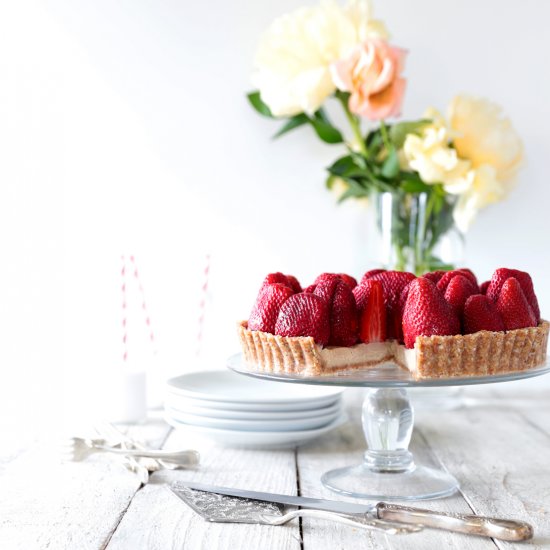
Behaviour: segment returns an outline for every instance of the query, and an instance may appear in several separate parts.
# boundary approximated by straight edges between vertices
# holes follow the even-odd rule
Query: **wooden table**
[[[7,550],[58,549],[92,550],[239,549],[329,550],[362,548],[422,550],[455,548],[461,550],[532,547],[550,549],[550,402],[545,391],[525,391],[511,395],[495,386],[466,389],[466,405],[460,410],[418,412],[411,447],[418,461],[444,466],[461,482],[461,492],[450,498],[421,503],[427,508],[516,518],[528,521],[535,527],[535,539],[529,543],[514,544],[432,530],[405,536],[385,536],[332,523],[312,520],[296,521],[281,527],[206,523],[167,489],[166,484],[177,479],[275,492],[330,498],[339,498],[321,486],[320,475],[328,469],[359,462],[365,445],[359,421],[359,390],[348,390],[346,397],[351,419],[348,424],[306,447],[290,450],[252,450],[223,448],[211,443],[194,439],[184,432],[172,430],[159,419],[131,428],[133,435],[147,439],[152,446],[167,448],[194,447],[202,453],[201,467],[194,471],[164,471],[153,474],[149,484],[141,488],[135,476],[104,456],[95,455],[82,463],[61,464],[55,458],[37,468],[37,449],[28,449],[0,458],[0,548]]]

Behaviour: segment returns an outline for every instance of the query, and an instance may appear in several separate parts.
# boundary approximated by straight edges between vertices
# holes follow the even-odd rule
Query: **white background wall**
[[[130,321],[130,359],[140,359],[159,372],[181,372],[202,366],[223,367],[223,359],[237,348],[232,326],[236,318],[246,317],[263,274],[274,269],[293,273],[306,282],[320,271],[347,271],[359,276],[368,266],[365,209],[353,204],[338,207],[324,188],[324,168],[341,150],[319,143],[307,128],[276,142],[269,140],[276,127],[254,114],[245,101],[254,50],[261,32],[274,17],[302,5],[305,0],[162,1],[114,0],[22,0],[0,4],[0,309],[0,356],[3,380],[0,386],[0,422],[4,429],[18,423],[34,432],[53,414],[94,401],[94,387],[101,387],[121,366],[120,254],[136,254],[156,337],[156,356],[147,344],[135,292]],[[374,14],[386,21],[396,44],[409,49],[405,117],[418,117],[429,104],[443,109],[454,94],[464,91],[487,96],[502,104],[524,139],[528,159],[516,190],[507,202],[485,211],[468,235],[468,263],[484,280],[498,266],[520,267],[532,273],[544,312],[550,310],[550,290],[548,146],[549,97],[550,3],[540,0],[377,0]],[[197,322],[205,254],[213,255],[201,361],[196,358]]]

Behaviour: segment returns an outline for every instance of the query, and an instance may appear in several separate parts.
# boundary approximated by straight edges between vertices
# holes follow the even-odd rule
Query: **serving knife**
[[[508,541],[518,541],[527,540],[533,537],[533,530],[531,524],[521,521],[474,515],[439,512],[418,508],[381,502],[373,504],[359,504],[348,502],[261,492],[214,486],[191,482],[175,482],[170,487],[173,492],[189,504],[187,488],[207,494],[223,495],[245,500],[227,501],[227,508],[244,505],[247,500],[257,501],[272,507],[273,513],[278,505],[301,507],[300,512],[313,511],[333,512],[350,521],[365,521],[380,520],[386,522],[397,522],[403,525],[429,527],[467,534],[490,537]],[[283,510],[279,508],[278,518],[283,515]],[[219,519],[211,521],[224,521]]]
[[[329,511],[309,509],[297,509],[291,510],[284,504],[197,490],[189,487],[174,484],[170,487],[172,492],[187,504],[206,521],[228,523],[245,523],[269,525],[282,525],[298,517],[324,519],[333,521],[357,528],[380,532],[393,535],[420,531],[423,527],[412,525],[408,525],[380,520],[364,516],[352,517],[345,514]]]

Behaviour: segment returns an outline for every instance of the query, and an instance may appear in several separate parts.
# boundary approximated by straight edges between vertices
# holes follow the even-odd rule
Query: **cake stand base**
[[[459,488],[459,483],[453,476],[442,470],[438,470],[415,464],[412,453],[407,450],[414,425],[414,412],[405,388],[375,388],[367,390],[362,409],[362,424],[368,448],[364,455],[364,462],[359,465],[329,471],[322,476],[324,486],[338,493],[353,497],[377,500],[417,500],[438,498],[450,495]]]
[[[406,472],[382,472],[374,471],[364,464],[332,470],[324,474],[321,479],[324,486],[337,493],[351,497],[378,500],[417,500],[441,498],[452,494],[459,489],[459,482],[451,475],[443,471],[421,466],[414,466]]]

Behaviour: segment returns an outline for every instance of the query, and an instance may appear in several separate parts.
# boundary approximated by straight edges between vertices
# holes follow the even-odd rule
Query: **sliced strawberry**
[[[344,273],[339,273],[341,274],[338,274],[345,284],[346,283],[352,290],[358,285],[357,280],[353,277],[349,275]]]
[[[327,344],[330,336],[329,315],[328,307],[325,301],[318,296],[308,293],[293,294],[285,301],[280,310],[275,327],[275,334],[283,336],[308,336],[313,337],[316,343],[323,346]]]
[[[518,280],[513,277],[509,277],[503,284],[496,303],[496,308],[502,317],[506,330],[511,330],[537,326],[538,321],[526,297]]]
[[[370,292],[366,306],[361,313],[360,326],[360,340],[365,343],[382,342],[386,341],[386,326],[387,322],[386,315],[386,307],[384,301],[384,293],[382,285],[380,281],[372,281]]]
[[[442,277],[446,272],[441,270],[437,270],[439,271],[428,272],[423,274],[422,277],[426,278],[433,282],[435,284],[437,284]]]
[[[503,320],[497,309],[495,304],[485,296],[481,294],[476,294],[469,297],[465,303],[463,317],[464,333],[469,334],[484,330],[491,331],[504,331],[505,328]]]
[[[479,289],[474,285],[470,279],[465,276],[459,274],[454,276],[450,281],[445,291],[444,298],[452,306],[453,306],[457,314],[461,317],[467,299],[471,296],[479,293]]]
[[[531,277],[528,273],[519,270],[503,268],[499,268],[494,273],[487,289],[486,294],[492,301],[496,302],[500,294],[501,289],[508,278],[513,277],[519,282],[525,296],[535,315],[537,322],[540,320],[540,310],[537,298],[535,293]]]
[[[273,333],[280,309],[283,304],[289,297],[293,295],[292,289],[285,285],[280,283],[264,284],[260,290],[255,305],[254,305],[248,321],[248,330],[256,330]]]
[[[437,283],[437,287],[443,294],[446,290],[448,285],[454,276],[458,275],[462,275],[470,279],[473,284],[477,287],[477,280],[474,274],[468,269],[459,269],[457,270],[449,271],[445,273]]]
[[[490,283],[490,281],[486,281],[480,284],[480,293],[484,295],[486,295],[488,287]]]
[[[374,269],[368,271],[363,275],[361,279],[361,283],[369,279],[373,276],[382,273],[386,271],[385,269]]]
[[[455,311],[445,300],[442,294],[432,282],[425,278],[420,277],[411,282],[403,314],[403,325],[404,341],[407,348],[413,348],[417,336],[448,335],[460,334],[460,321]]]
[[[294,293],[298,293],[302,292],[302,289],[300,284],[297,278],[292,275],[285,275],[285,276],[288,282],[288,284],[292,289]]]
[[[402,339],[401,317],[398,306],[401,293],[410,282],[416,278],[412,273],[395,271],[386,271],[371,276],[370,280],[376,280],[381,282],[383,287],[386,307],[387,311],[387,335],[388,339],[393,338],[398,340]]]

